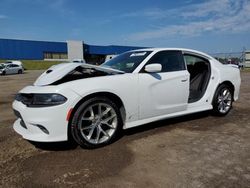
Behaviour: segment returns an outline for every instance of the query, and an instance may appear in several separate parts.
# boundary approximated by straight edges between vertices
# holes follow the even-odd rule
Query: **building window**
[[[67,53],[63,53],[51,52],[44,52],[43,57],[44,55],[44,59],[68,59],[68,57]]]

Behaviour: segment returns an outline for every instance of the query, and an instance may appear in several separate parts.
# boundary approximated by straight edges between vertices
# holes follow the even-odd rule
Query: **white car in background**
[[[83,59],[75,59],[71,62],[76,63],[85,63],[87,62]]]
[[[16,64],[20,66],[24,66],[23,65],[21,61],[14,60],[10,60],[12,61],[7,61],[3,64]]]
[[[12,63],[4,63],[0,64],[0,75],[4,75],[15,74],[22,74],[24,71],[23,67],[20,65]]]
[[[76,142],[85,147],[92,148],[103,146],[114,141],[119,134],[121,130],[168,118],[209,110],[220,116],[224,116],[231,110],[233,101],[238,99],[241,81],[239,69],[234,66],[222,64],[212,57],[204,53],[188,49],[172,48],[153,48],[126,52],[99,66],[86,64],[68,63],[57,65],[47,70],[35,81],[34,85],[23,88],[16,96],[13,106],[17,119],[14,124],[14,130],[28,140],[43,142],[65,141],[73,138]]]

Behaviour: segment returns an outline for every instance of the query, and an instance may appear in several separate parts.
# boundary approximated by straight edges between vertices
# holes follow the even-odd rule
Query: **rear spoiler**
[[[240,68],[240,66],[235,64],[226,64],[226,66],[229,66],[235,68]]]

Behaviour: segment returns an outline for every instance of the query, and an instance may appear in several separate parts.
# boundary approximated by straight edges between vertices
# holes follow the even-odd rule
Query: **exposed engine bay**
[[[101,76],[105,76],[119,74],[125,74],[123,73],[125,72],[114,69],[108,67],[91,65],[89,64],[69,63],[64,63],[56,65],[55,65],[51,67],[46,71],[36,80],[34,84],[35,86],[56,85],[75,80],[88,78]]]
[[[62,78],[58,80],[53,83],[49,84],[52,85],[58,85],[67,82],[80,79],[95,77],[102,76],[112,75],[113,74],[102,71],[97,70],[90,68],[85,68],[80,66],[78,67],[77,67],[72,71],[66,75]]]

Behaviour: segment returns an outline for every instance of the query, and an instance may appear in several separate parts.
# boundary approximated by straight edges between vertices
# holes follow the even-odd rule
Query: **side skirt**
[[[172,118],[176,117],[190,114],[204,111],[211,110],[213,108],[211,104],[204,106],[194,107],[188,106],[187,110],[174,113],[164,115],[150,118],[139,120],[131,122],[126,122],[124,126],[123,125],[123,129],[126,129],[142,125],[148,123],[161,120]]]

